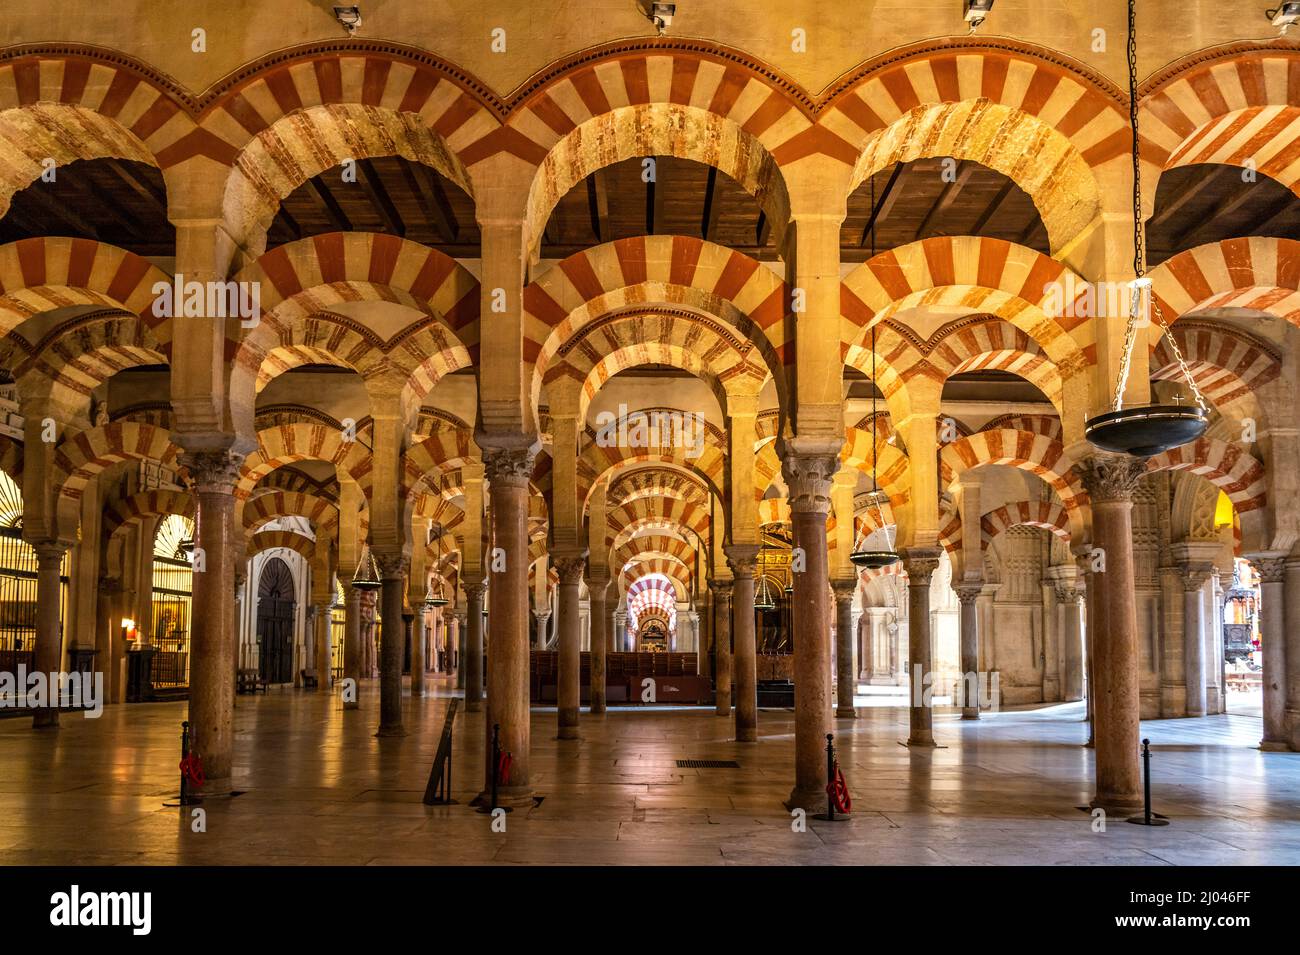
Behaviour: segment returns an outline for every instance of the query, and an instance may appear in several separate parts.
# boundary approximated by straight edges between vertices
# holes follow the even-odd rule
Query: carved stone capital
[[[857,590],[859,580],[855,577],[851,579],[834,579],[831,583],[834,594],[837,601],[848,600],[852,600]]]
[[[483,582],[471,582],[462,581],[461,587],[466,596],[467,602],[475,599],[482,600],[487,588]]]
[[[402,554],[386,554],[373,552],[381,579],[386,580],[400,580],[405,577],[409,570],[410,558]]]
[[[500,487],[526,487],[533,474],[536,456],[536,451],[530,448],[509,449],[505,448],[484,449],[484,475],[490,485]]]
[[[909,579],[909,586],[930,586],[932,575],[939,565],[939,550],[935,548],[910,548],[903,552],[903,563]]]
[[[1208,562],[1189,562],[1182,564],[1178,569],[1182,578],[1185,591],[1189,593],[1199,591],[1214,571],[1214,565]]]
[[[177,462],[185,469],[196,492],[202,494],[233,494],[245,456],[241,453],[226,449],[210,451],[194,451],[182,453]]]
[[[67,543],[56,541],[44,541],[30,542],[36,554],[38,559],[38,567],[58,567],[69,547]]]
[[[552,555],[551,561],[559,576],[561,585],[571,585],[576,586],[580,584],[583,578],[587,557],[586,553],[578,553],[576,554]]]
[[[782,473],[789,492],[788,500],[792,511],[798,513],[828,513],[831,507],[830,491],[836,473],[840,465],[838,456],[823,454],[800,454],[788,452],[782,462]]]
[[[974,603],[983,591],[983,583],[960,583],[954,587],[959,599],[960,604],[967,605]]]
[[[733,544],[724,546],[724,553],[727,558],[728,565],[734,577],[753,577],[756,571],[759,548],[757,544]]]
[[[1140,479],[1147,473],[1145,460],[1127,455],[1104,453],[1095,453],[1074,465],[1093,504],[1131,502],[1133,493]]]
[[[1260,574],[1261,583],[1285,583],[1286,557],[1272,557],[1250,556],[1251,561],[1255,564]]]
[[[729,598],[732,592],[733,585],[733,581],[729,580],[709,580],[708,587],[715,600]]]

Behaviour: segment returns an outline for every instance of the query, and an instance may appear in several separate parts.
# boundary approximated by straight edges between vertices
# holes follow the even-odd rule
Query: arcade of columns
[[[890,533],[906,580],[904,666],[935,667],[931,586],[940,568],[959,598],[959,670],[990,669],[989,641],[1031,655],[1039,699],[1081,699],[1086,676],[1096,742],[1096,805],[1121,808],[1139,803],[1138,716],[1213,713],[1223,700],[1205,697],[1212,573],[1225,574],[1220,534],[1195,535],[1222,490],[1235,508],[1235,548],[1261,568],[1265,619],[1264,746],[1300,749],[1300,651],[1285,621],[1300,620],[1296,495],[1295,324],[1300,323],[1300,242],[1255,236],[1188,248],[1152,271],[1155,291],[1216,412],[1206,438],[1146,462],[1099,453],[1082,439],[1084,418],[1107,409],[1121,354],[1123,323],[1081,315],[1049,294],[1050,285],[1131,279],[1127,101],[1114,82],[1065,55],[1024,43],[980,38],[918,43],[866,63],[819,96],[735,49],[668,38],[614,44],[555,64],[509,99],[438,58],[391,42],[318,43],[259,61],[197,96],[131,57],[53,45],[0,52],[0,201],[5,205],[54,161],[129,158],[161,169],[177,238],[174,259],[156,262],[90,239],[28,238],[0,248],[0,322],[25,433],[2,448],[3,465],[24,491],[23,533],[39,554],[37,667],[55,671],[70,640],[120,656],[113,542],[150,515],[192,514],[205,566],[194,575],[189,713],[212,793],[232,784],[237,595],[248,554],[289,546],[312,564],[314,605],[328,603],[336,576],[348,596],[344,675],[361,675],[361,599],[349,584],[367,547],[381,578],[380,736],[403,735],[402,618],[432,580],[446,582],[463,617],[466,698],[514,755],[507,800],[529,797],[529,592],[558,586],[558,737],[578,738],[588,715],[579,705],[580,610],[589,610],[593,716],[602,712],[612,610],[645,573],[662,574],[699,599],[720,714],[733,719],[737,741],[759,739],[754,601],[761,528],[783,523],[807,564],[793,576],[796,753],[790,804],[812,808],[824,801],[824,735],[854,712],[850,678],[868,664],[853,621],[867,594],[899,589],[897,574],[854,572],[848,552]],[[1142,91],[1147,216],[1163,171],[1195,162],[1244,163],[1234,131],[1246,124],[1258,170],[1297,192],[1295,47],[1205,50],[1150,77]],[[657,234],[596,245],[558,262],[539,258],[547,220],[560,198],[600,167],[645,155],[697,160],[727,174],[754,198],[771,224],[780,261],[769,264],[699,238]],[[1008,176],[1034,200],[1051,254],[980,236],[926,238],[847,268],[839,257],[847,197],[879,169],[932,156],[974,161]],[[481,258],[468,264],[394,235],[331,232],[268,248],[267,231],[282,198],[309,178],[351,160],[391,154],[430,166],[474,199]],[[718,404],[703,452],[601,446],[589,425],[593,405],[619,372],[647,364],[677,366],[705,383]],[[266,422],[258,398],[283,373],[304,362],[343,365],[363,381],[369,416],[352,436],[317,415]],[[943,382],[971,368],[1010,370],[1038,386],[1051,410],[1003,415],[944,437]],[[173,279],[258,283],[263,315],[249,327],[211,312],[159,318],[153,286]],[[1037,596],[1053,608],[1051,660],[1041,634],[995,625],[991,568],[1011,575],[1011,550],[1037,553]],[[169,414],[92,418],[88,398],[124,368],[169,366]],[[1178,372],[1165,343],[1149,328],[1135,354],[1126,399],[1146,401]],[[1150,628],[1135,555],[1153,526],[1174,546],[1155,570],[1166,627]],[[872,327],[883,412],[872,419],[846,399],[845,369],[870,370]],[[124,462],[158,461],[179,476],[172,486],[123,490]],[[276,476],[304,460],[331,464],[336,482],[323,494]],[[64,642],[57,609],[60,561],[70,552],[74,593]],[[912,702],[910,746],[935,746],[931,708]],[[360,319],[370,305],[404,316],[379,332]],[[868,506],[874,446],[886,505]],[[309,521],[312,534],[264,527],[295,515]],[[322,613],[313,639],[324,654],[330,637]]]

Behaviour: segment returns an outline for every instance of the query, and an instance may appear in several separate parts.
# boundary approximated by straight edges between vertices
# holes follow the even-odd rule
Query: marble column
[[[344,670],[345,687],[344,710],[357,710],[360,704],[359,684],[361,673],[361,591],[354,587],[349,583],[344,584],[345,597]]]
[[[698,648],[697,671],[700,676],[709,679],[712,675],[710,656],[710,644],[713,637],[713,621],[712,598],[710,594],[706,599],[702,594],[700,600],[707,602],[707,608],[701,615],[698,630]]]
[[[1300,752],[1300,628],[1293,626],[1288,629],[1287,635],[1289,642],[1285,653],[1286,683],[1284,718],[1288,743],[1291,750]],[[1286,602],[1285,619],[1300,620],[1300,560],[1291,559],[1286,562],[1285,590]],[[1220,646],[1222,645],[1221,624],[1218,628]],[[1226,686],[1222,686],[1222,694],[1226,696]]]
[[[590,713],[595,714],[605,713],[607,709],[606,680],[609,619],[606,602],[609,579],[601,577],[590,577],[588,581],[591,626],[590,635]]]
[[[983,683],[979,663],[978,619],[977,600],[983,588],[982,583],[961,583],[956,588],[960,606],[960,663],[962,671],[962,706],[961,719],[966,720],[979,720],[980,706],[979,696]]]
[[[405,587],[405,576],[409,569],[409,560],[401,554],[375,553],[382,585],[381,591],[380,676],[380,721],[376,735],[380,737],[396,737],[406,735],[402,720],[402,677],[405,628],[403,618],[403,595]]]
[[[1259,747],[1264,750],[1280,750],[1288,748],[1285,689],[1287,672],[1286,665],[1285,556],[1251,555],[1250,559],[1256,566],[1261,576],[1261,596],[1260,601],[1263,701],[1263,735]]]
[[[421,605],[413,616],[411,627],[411,642],[410,687],[412,697],[422,696],[425,688],[426,656],[426,619],[427,613]]]
[[[725,551],[733,577],[732,600],[732,630],[733,640],[732,663],[735,686],[735,737],[738,742],[757,742],[757,707],[756,688],[757,674],[755,618],[754,614],[755,574],[757,563],[758,545],[726,545]]]
[[[509,781],[499,787],[498,803],[524,805],[531,801],[528,600],[528,516],[529,480],[534,469],[535,454],[532,450],[491,448],[484,451],[486,477],[489,482],[493,553],[490,563],[487,694],[485,747],[490,754],[492,726],[500,725],[500,745],[512,758]],[[485,759],[485,788],[479,800],[490,799],[491,760]]]
[[[910,733],[907,744],[914,747],[935,747],[932,723],[933,707],[925,700],[933,691],[932,658],[930,624],[930,594],[931,578],[939,563],[937,548],[908,548],[903,555],[905,569],[908,575],[909,613],[909,657],[908,682],[910,699],[909,716]]]
[[[61,620],[61,592],[60,569],[67,547],[62,541],[37,542],[33,545],[37,555],[37,578],[35,642],[33,664],[38,672],[49,676],[63,672],[63,636]],[[33,728],[57,728],[59,724],[60,686],[57,677],[49,684],[44,707],[34,710]],[[21,686],[19,692],[26,691]]]
[[[710,582],[709,587],[713,598],[714,616],[714,670],[716,716],[731,717],[732,691],[731,614],[732,580],[716,580]]]
[[[315,604],[315,615],[313,619],[316,665],[319,687],[327,691],[331,688],[332,670],[331,635],[331,617],[328,603]]]
[[[191,605],[190,675],[188,716],[191,726],[193,751],[200,755],[206,779],[201,791],[207,796],[231,792],[233,757],[233,722],[236,646],[234,594],[235,572],[242,546],[234,524],[234,489],[244,455],[227,451],[204,451],[183,454],[179,461],[188,470],[195,489],[195,540],[201,551],[201,568],[193,574]]]
[[[857,668],[855,660],[856,638],[856,628],[853,616],[853,599],[857,590],[857,578],[847,580],[837,580],[833,583],[836,607],[836,690],[837,699],[835,715],[839,719],[856,719],[855,694],[857,679]]]
[[[1203,634],[1203,589],[1212,569],[1210,564],[1190,563],[1181,568],[1184,592],[1183,607],[1183,657],[1186,700],[1185,713],[1188,718],[1207,715],[1207,691],[1205,648]]]
[[[1097,617],[1091,630],[1093,651],[1093,732],[1095,752],[1095,792],[1091,807],[1124,812],[1142,806],[1140,764],[1140,691],[1138,637],[1135,591],[1135,568],[1132,545],[1132,495],[1145,471],[1146,462],[1129,456],[1097,453],[1077,465],[1090,497],[1093,527],[1092,544],[1104,554],[1104,569],[1092,575],[1097,595]]]
[[[580,587],[586,562],[585,554],[554,554],[552,563],[560,577],[558,614],[559,619],[557,691],[558,739],[577,739],[580,704],[580,648],[581,640]]]
[[[1062,612],[1062,639],[1063,653],[1062,696],[1064,701],[1078,701],[1084,697],[1084,671],[1080,610],[1081,597],[1074,580],[1057,581],[1056,596]]]
[[[832,615],[826,519],[831,509],[831,484],[839,465],[838,455],[786,452],[781,469],[789,490],[793,546],[801,550],[805,563],[803,571],[793,571],[792,623],[794,632],[795,748],[795,781],[786,808],[815,809],[825,805],[826,767],[826,737],[832,728],[831,663],[832,650],[830,626]],[[850,609],[841,615],[846,624],[852,619]]]
[[[461,669],[465,679],[465,699],[468,712],[479,712],[482,707],[483,671],[483,616],[482,611],[484,584],[476,582],[469,582],[462,585],[466,597],[465,656]]]

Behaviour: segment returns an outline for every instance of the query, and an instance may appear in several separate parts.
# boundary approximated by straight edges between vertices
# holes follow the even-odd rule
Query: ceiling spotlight
[[[664,35],[675,15],[676,3],[652,2],[650,6],[650,11],[647,18],[654,24],[660,36]]]
[[[1300,22],[1300,2],[1285,2],[1276,8],[1266,10],[1266,15],[1271,21],[1273,26],[1279,28],[1279,32],[1285,35],[1290,27]]]
[[[994,0],[964,0],[964,18],[970,26],[970,33],[975,33],[976,29],[983,24],[986,17],[992,8]]]
[[[350,35],[354,35],[356,31],[363,23],[359,6],[353,6],[334,6],[333,11],[337,20],[347,31]]]

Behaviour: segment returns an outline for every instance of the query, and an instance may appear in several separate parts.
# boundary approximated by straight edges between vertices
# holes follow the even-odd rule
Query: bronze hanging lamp
[[[1165,320],[1145,268],[1144,232],[1139,154],[1135,0],[1128,0],[1128,56],[1133,178],[1134,272],[1126,332],[1111,410],[1087,420],[1084,435],[1093,445],[1105,451],[1128,454],[1137,457],[1150,457],[1199,439],[1208,427],[1209,409]],[[1180,370],[1194,397],[1195,405],[1149,403],[1124,408],[1123,397],[1129,376],[1142,300],[1144,295],[1178,363]]]
[[[444,593],[441,566],[441,549],[442,525],[438,524],[438,531],[436,539],[436,559],[438,582],[436,589],[431,586],[428,590],[425,600],[426,606],[430,608],[438,608],[447,606],[450,602]]]
[[[379,590],[382,584],[374,556],[368,545],[363,545],[363,552],[352,581],[352,585],[355,589],[363,591],[372,591]]]

